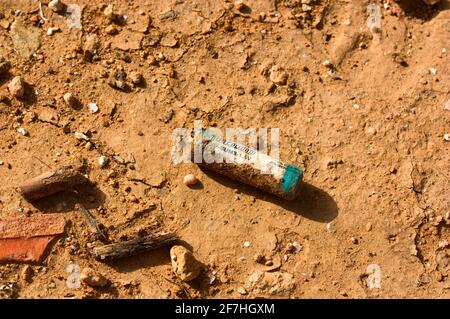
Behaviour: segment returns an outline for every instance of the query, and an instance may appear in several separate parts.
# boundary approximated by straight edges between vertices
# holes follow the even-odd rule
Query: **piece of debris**
[[[51,36],[55,33],[61,30],[59,29],[61,28],[55,27],[51,27],[47,29],[47,35]]]
[[[183,183],[187,186],[193,186],[197,184],[198,180],[193,174],[189,174],[183,177]]]
[[[18,186],[18,191],[23,197],[29,201],[33,201],[50,195],[62,191],[67,190],[77,185],[82,184],[87,182],[87,178],[69,166],[64,166],[54,171],[46,172],[36,177],[29,179]]]
[[[86,38],[83,47],[84,56],[85,60],[90,61],[100,47],[99,40],[98,36],[95,34],[89,34]]]
[[[10,217],[0,218],[0,263],[5,262],[41,262],[43,258],[48,245],[57,235],[64,233],[66,221],[60,214],[43,214],[41,215],[33,215],[30,217]]]
[[[111,260],[118,259],[139,254],[147,251],[159,248],[165,246],[171,245],[177,241],[178,237],[172,233],[167,234],[151,235],[150,236],[142,237],[117,243],[110,244],[102,246],[94,247],[92,252],[95,257],[100,260]]]
[[[200,274],[201,268],[201,264],[196,260],[191,251],[182,246],[177,245],[172,247],[170,251],[171,260],[172,264],[172,268],[176,275],[183,281],[187,282],[192,280],[196,278]]]
[[[108,279],[101,274],[93,270],[92,268],[87,267],[82,269],[80,277],[81,281],[92,287],[103,287],[107,285],[108,283]]]
[[[16,17],[15,21],[11,24],[11,36],[13,44],[15,49],[23,58],[30,59],[38,48],[40,47],[40,39],[39,32],[37,28],[31,27],[27,28],[24,23],[22,17]]]
[[[78,100],[74,97],[72,93],[68,92],[69,93],[64,94],[63,99],[67,105],[71,107],[72,108],[76,108],[78,105]]]
[[[29,136],[29,131],[25,128],[21,128],[23,127],[19,128],[17,131],[22,135],[25,136]]]
[[[80,132],[75,132],[74,134],[76,139],[80,140],[89,141],[89,137],[84,134]]]
[[[102,155],[102,157],[101,155],[98,159],[98,162],[101,168],[105,167],[109,162],[109,161],[108,157]]]
[[[97,105],[97,103],[93,102],[89,102],[91,103],[88,103],[88,107],[91,113],[96,113],[100,110],[99,109]]]
[[[23,77],[17,76],[13,78],[8,85],[8,89],[11,95],[16,98],[20,98],[24,96],[25,92],[25,83],[22,78]]]
[[[443,139],[448,142],[449,140],[450,142],[450,134],[444,134]]]
[[[276,65],[270,69],[270,80],[274,83],[278,85],[284,85],[287,83],[288,75],[282,68]]]
[[[59,0],[53,0],[48,3],[48,7],[54,12],[59,13],[64,13],[66,9],[66,5],[62,2]]]
[[[0,75],[7,72],[11,68],[11,64],[6,58],[1,55],[0,56]]]

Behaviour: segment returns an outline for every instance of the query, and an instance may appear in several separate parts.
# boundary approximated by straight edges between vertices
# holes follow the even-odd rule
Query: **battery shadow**
[[[251,186],[237,182],[225,176],[219,174],[215,172],[200,168],[208,177],[225,186],[231,188],[236,189],[242,193],[254,197],[259,200],[270,202],[287,210],[304,217],[319,222],[326,223],[330,222],[336,218],[338,214],[338,208],[336,203],[332,197],[326,192],[317,187],[306,182],[303,182],[297,198],[293,200],[288,200],[280,198]]]

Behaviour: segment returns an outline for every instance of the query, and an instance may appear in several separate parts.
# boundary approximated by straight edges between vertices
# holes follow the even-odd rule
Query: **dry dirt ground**
[[[32,276],[24,281],[22,264],[0,264],[0,296],[4,298],[179,298],[230,298],[277,297],[308,298],[450,297],[449,143],[443,135],[450,132],[450,110],[445,107],[449,100],[450,2],[445,0],[431,7],[419,1],[381,1],[381,32],[372,34],[367,25],[367,1],[310,1],[310,9],[299,0],[247,0],[242,7],[226,0],[108,1],[71,0],[82,8],[81,29],[69,28],[66,15],[54,13],[41,1],[44,20],[39,15],[39,0],[1,0],[0,5],[0,52],[13,66],[0,79],[0,217],[59,212],[71,221],[66,234],[56,241],[42,265],[31,265]],[[281,160],[303,167],[305,185],[299,199],[290,203],[200,169],[194,164],[173,165],[170,159],[172,130],[181,127],[192,128],[195,119],[201,119],[204,127],[280,127]],[[172,272],[168,247],[110,263],[96,261],[88,252],[93,243],[74,204],[81,200],[103,226],[112,241],[163,231],[176,231],[205,267],[201,275],[190,284],[182,283]],[[79,189],[80,199],[70,193],[61,193],[31,205],[14,190],[18,183],[63,164],[82,168],[93,184]],[[69,264],[92,267],[110,280],[105,288],[68,288]],[[7,87],[13,76],[22,76],[27,84],[24,98],[12,98]],[[129,87],[124,91],[108,86],[108,77],[123,75],[125,71]],[[270,65],[278,66],[287,76],[286,84],[272,83]],[[103,11],[111,2],[122,21],[109,22]],[[194,173],[202,186],[190,189],[183,184],[184,175]],[[264,281],[250,286],[248,278],[257,271],[268,271]],[[69,91],[79,100],[79,106],[72,108],[61,97]],[[140,72],[146,82],[133,86],[129,79],[132,72]],[[79,131],[91,138],[92,150],[74,136]],[[262,265],[253,259],[260,253],[273,262],[271,266]],[[111,160],[105,168],[99,166],[98,159],[102,154]],[[96,101],[100,112],[91,114],[87,105]],[[13,31],[12,22],[21,23],[23,31]],[[371,269],[379,269],[380,282],[375,281]],[[46,33],[49,27],[61,28],[51,36]],[[18,32],[26,40],[12,43]],[[18,128],[28,129],[28,137],[18,133]],[[288,249],[296,241],[297,250]]]

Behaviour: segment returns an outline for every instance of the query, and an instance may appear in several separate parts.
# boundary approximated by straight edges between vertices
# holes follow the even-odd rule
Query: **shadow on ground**
[[[294,200],[288,200],[282,199],[245,184],[239,183],[217,173],[206,170],[202,168],[200,169],[209,177],[224,186],[239,190],[241,192],[248,195],[253,196],[258,199],[270,202],[296,214],[298,214],[304,217],[318,222],[327,223],[336,218],[338,214],[337,204],[329,194],[322,190],[308,183],[303,182],[298,198]]]

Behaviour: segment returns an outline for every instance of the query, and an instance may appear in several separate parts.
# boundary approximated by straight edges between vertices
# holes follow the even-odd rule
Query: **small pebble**
[[[84,134],[79,132],[75,132],[74,134],[76,139],[81,140],[89,141],[89,137],[88,137]]]
[[[106,166],[108,164],[109,160],[106,156],[100,156],[98,159],[98,161],[101,168],[102,166],[102,168]]]
[[[195,186],[193,185],[197,184],[198,180],[193,174],[189,174],[184,177],[183,182],[186,186]]]
[[[103,287],[108,284],[108,280],[101,274],[97,273],[91,268],[82,268],[80,279],[83,282],[92,287]]]
[[[358,244],[358,239],[353,237],[351,237],[351,242],[354,244]]]
[[[328,68],[332,68],[333,66],[333,65],[329,60],[325,60],[323,63],[324,66]]]
[[[91,101],[88,105],[88,107],[91,113],[96,113],[100,110],[99,109],[96,103],[92,102]]]
[[[8,89],[12,96],[19,98],[23,97],[25,93],[25,84],[23,80],[20,76],[15,76],[8,85]]]
[[[141,73],[134,71],[135,72],[131,72],[129,76],[130,79],[133,84],[138,85],[142,83],[143,81],[143,77]]]
[[[368,231],[368,232],[372,230],[372,223],[370,222],[369,221],[366,225],[366,231]]]
[[[450,134],[444,134],[443,139],[446,141],[450,141]]]
[[[245,248],[249,248],[251,244],[250,241],[245,241],[243,245]]]
[[[85,149],[90,150],[93,148],[93,144],[91,142],[87,142],[85,145]]]
[[[247,290],[243,287],[238,287],[237,290],[238,293],[242,295],[246,295],[248,294]]]
[[[19,128],[18,131],[18,132],[24,136],[28,136],[29,135],[29,131],[27,129],[23,128]]]
[[[429,69],[429,73],[434,76],[435,75],[437,74],[437,69],[433,67],[432,67]]]
[[[60,30],[58,27],[50,27],[49,29],[48,27],[47,34],[47,35],[51,36],[52,35],[56,32]]]
[[[77,103],[77,101],[75,97],[74,97],[72,93],[66,93],[65,95],[64,93],[63,99],[67,105],[69,105],[71,107],[75,107]]]

